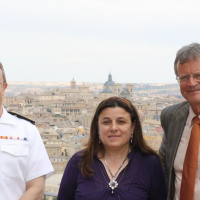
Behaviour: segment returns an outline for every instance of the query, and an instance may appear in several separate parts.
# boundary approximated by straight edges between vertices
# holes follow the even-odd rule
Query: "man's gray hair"
[[[7,83],[6,82],[6,78],[4,69],[2,64],[1,63],[0,61],[0,68],[2,72],[3,80],[3,84]]]
[[[198,59],[199,57],[200,59],[200,44],[196,43],[192,43],[192,44],[185,46],[184,46],[177,52],[176,57],[174,63],[174,69],[176,76],[178,76],[178,72],[177,67],[178,61],[181,64],[183,64],[190,61],[194,61]]]

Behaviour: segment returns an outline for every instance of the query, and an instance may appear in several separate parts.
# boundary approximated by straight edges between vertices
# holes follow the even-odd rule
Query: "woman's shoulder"
[[[81,156],[83,151],[82,150],[77,152],[73,155],[72,156],[69,161],[68,164],[69,165],[74,165],[72,166],[77,165],[78,165],[81,160],[82,156]]]
[[[148,166],[150,165],[155,166],[153,165],[160,166],[161,166],[161,163],[159,159],[156,155],[151,155],[143,153],[141,150],[135,149],[134,148],[135,153],[140,155],[141,160],[144,165],[148,165]]]
[[[149,171],[150,170],[154,170],[162,168],[161,162],[160,162],[159,158],[155,155],[149,155],[142,153],[142,159],[141,159],[144,166],[148,166]]]
[[[77,152],[70,158],[74,160],[79,160],[80,162],[83,152],[83,150]]]

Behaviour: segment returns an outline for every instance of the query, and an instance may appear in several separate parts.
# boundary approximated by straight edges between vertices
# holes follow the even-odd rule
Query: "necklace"
[[[122,163],[115,174],[113,175],[111,171],[105,158],[105,156],[103,157],[107,168],[112,178],[112,180],[110,180],[109,185],[109,186],[112,190],[112,193],[115,193],[113,191],[118,185],[118,183],[115,178],[116,178],[116,176],[121,168],[124,164],[127,158],[128,154],[127,155]]]

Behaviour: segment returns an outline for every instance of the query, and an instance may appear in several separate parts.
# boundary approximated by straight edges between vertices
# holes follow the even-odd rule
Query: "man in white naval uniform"
[[[45,179],[52,175],[53,171],[54,171],[37,128],[31,123],[35,123],[34,122],[18,115],[12,115],[6,111],[2,105],[2,101],[5,90],[7,86],[5,74],[2,64],[0,62],[0,200],[43,200],[44,196],[44,189]]]

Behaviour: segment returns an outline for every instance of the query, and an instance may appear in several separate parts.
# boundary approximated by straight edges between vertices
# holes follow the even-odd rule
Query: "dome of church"
[[[99,93],[113,93],[113,91],[108,88],[108,84],[107,87],[102,91]]]
[[[107,80],[104,84],[104,86],[111,86],[115,84],[114,80],[113,82],[112,79],[112,75],[110,73],[108,76],[108,82]]]

